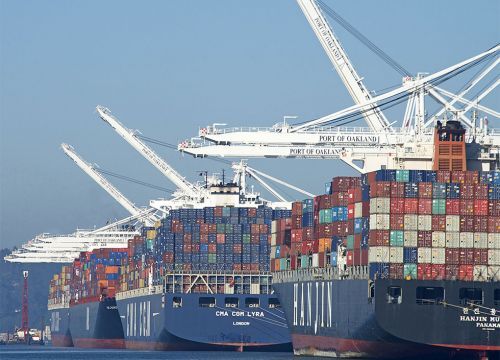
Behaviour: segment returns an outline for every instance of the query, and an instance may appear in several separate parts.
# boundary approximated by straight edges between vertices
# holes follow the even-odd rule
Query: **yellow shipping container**
[[[155,239],[156,235],[156,230],[148,230],[146,236],[148,240],[150,240]]]

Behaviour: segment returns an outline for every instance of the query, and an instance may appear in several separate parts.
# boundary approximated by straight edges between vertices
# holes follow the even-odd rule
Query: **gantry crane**
[[[478,142],[482,147],[470,156],[474,159],[471,168],[486,170],[498,167],[500,148],[500,131],[489,130],[484,120],[478,125],[464,115],[498,85],[498,79],[473,102],[469,102],[462,96],[498,65],[498,58],[484,70],[457,96],[436,86],[447,78],[483,60],[497,56],[500,49],[498,45],[478,55],[430,75],[405,76],[402,86],[373,98],[364,85],[330,26],[322,14],[316,0],[297,0],[304,14],[354,101],[355,105],[317,119],[293,126],[285,123],[266,128],[254,127],[223,128],[214,124],[201,129],[197,137],[181,143],[178,149],[197,157],[211,156],[230,157],[269,157],[341,159],[359,172],[373,171],[382,167],[414,169],[432,169],[434,132],[432,128],[436,121],[436,116],[426,122],[424,97],[428,94],[445,106],[445,111],[453,113],[471,128],[467,140]],[[408,97],[408,103],[401,128],[395,128],[382,113],[379,107],[399,100]],[[369,128],[341,126],[353,121],[360,114],[368,124]],[[465,108],[457,110],[453,105],[457,102],[468,102]],[[498,117],[498,113],[481,105],[481,110]]]

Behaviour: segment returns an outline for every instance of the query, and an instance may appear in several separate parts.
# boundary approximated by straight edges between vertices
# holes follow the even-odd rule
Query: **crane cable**
[[[174,191],[170,189],[166,188],[156,185],[139,180],[123,175],[118,174],[104,169],[98,168],[94,168],[97,172],[123,180],[138,184],[147,187],[165,192],[170,193],[174,193]]]

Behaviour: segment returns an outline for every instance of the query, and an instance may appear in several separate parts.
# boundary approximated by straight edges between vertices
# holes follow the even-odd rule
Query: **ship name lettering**
[[[245,312],[243,311],[234,311],[230,314],[233,316],[245,316]]]
[[[233,326],[247,326],[251,324],[248,322],[241,322],[235,321],[234,323],[233,321]]]
[[[264,317],[264,313],[263,312],[255,311],[251,311],[253,312],[249,312],[248,311],[247,316],[254,317]]]
[[[460,321],[464,321],[479,322],[485,322],[487,321],[487,317],[485,316],[467,316],[464,315],[460,316]]]
[[[227,311],[216,311],[216,316],[229,316]]]

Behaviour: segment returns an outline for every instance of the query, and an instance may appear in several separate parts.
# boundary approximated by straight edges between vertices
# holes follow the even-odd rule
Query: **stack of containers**
[[[127,264],[128,253],[128,249],[119,248],[115,249],[111,248],[95,249],[90,252],[81,252],[79,258],[74,260],[72,268],[71,283],[71,302],[75,303],[90,302],[97,301],[103,295],[114,298],[116,291],[120,290],[120,272],[123,265]]]
[[[153,247],[152,257],[154,261],[154,284],[160,284],[164,275],[173,272],[227,272],[252,273],[267,272],[270,268],[271,234],[271,225],[273,218],[290,218],[291,214],[290,210],[273,210],[267,207],[252,208],[242,207],[207,207],[202,209],[177,209],[170,212],[169,216],[162,220],[157,229]]]
[[[61,272],[53,275],[53,277],[50,281],[49,288],[48,305],[64,304],[65,302],[69,301],[70,297],[70,291],[72,268],[66,265],[61,267]]]
[[[484,281],[500,279],[500,172],[393,170],[380,170],[355,178],[336,178],[327,185],[328,194],[305,200],[301,203],[294,203],[292,208],[291,229],[291,243],[294,250],[287,256],[292,258],[286,269],[335,265],[344,266],[340,259],[345,256],[345,266],[369,265],[370,278],[384,277],[414,279]],[[320,258],[324,255],[319,243],[327,243],[331,240],[331,260],[321,263],[314,260],[314,253]],[[293,241],[299,238],[302,245],[299,252]],[[298,256],[297,261],[293,261],[294,254]],[[302,213],[298,208],[302,203]],[[340,254],[333,254],[336,249]]]

